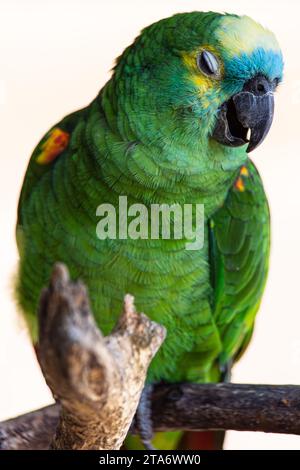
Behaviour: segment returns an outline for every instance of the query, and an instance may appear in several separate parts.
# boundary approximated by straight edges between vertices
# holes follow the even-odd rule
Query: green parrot
[[[282,78],[284,61],[275,36],[248,17],[210,12],[192,12],[173,15],[147,27],[117,60],[112,76],[96,97],[87,107],[65,117],[44,136],[32,154],[23,184],[18,208],[17,241],[20,258],[16,290],[18,303],[25,315],[33,340],[37,341],[37,310],[40,291],[48,282],[54,263],[59,260],[67,265],[73,278],[81,278],[88,287],[92,309],[99,326],[105,335],[111,331],[122,308],[124,293],[134,294],[137,308],[167,328],[167,338],[149,367],[147,382],[216,382],[224,380],[226,373],[248,345],[265,285],[268,268],[270,233],[268,204],[261,179],[248,154],[263,141],[272,123],[275,91]],[[97,207],[103,203],[111,204],[119,215],[119,197],[126,195],[128,206],[139,203],[149,209],[152,204],[204,205],[204,241],[201,249],[186,249],[187,238],[106,237],[97,237]],[[189,447],[201,448],[201,433],[155,435],[154,442],[159,448]],[[195,229],[198,221],[193,213],[192,225]],[[127,445],[136,446],[136,437]]]

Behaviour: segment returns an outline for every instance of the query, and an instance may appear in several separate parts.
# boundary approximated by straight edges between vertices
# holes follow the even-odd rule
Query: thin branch
[[[60,405],[54,404],[40,409],[3,422],[0,425],[0,450],[45,450],[49,449],[52,440],[55,434],[58,423],[60,410]]]
[[[156,387],[153,399],[152,417],[154,428],[158,431],[175,429],[190,430],[219,429],[223,430],[256,431],[291,434],[300,434],[300,386],[286,385],[259,385],[237,384],[181,384],[177,385],[163,385]]]
[[[152,400],[152,418],[154,431],[223,429],[223,430],[256,431],[300,435],[300,386],[286,385],[213,384],[177,384],[167,385],[155,385]],[[47,449],[55,430],[59,415],[59,405],[53,405],[2,423],[0,427],[0,447],[7,449]],[[137,430],[133,427],[130,431],[136,434]]]

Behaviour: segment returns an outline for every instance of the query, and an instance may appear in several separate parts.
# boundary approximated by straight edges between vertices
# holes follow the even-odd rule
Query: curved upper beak
[[[248,81],[241,92],[234,95],[228,101],[223,104],[219,110],[217,121],[212,137],[219,142],[225,145],[234,146],[240,146],[248,143],[247,152],[254,150],[265,138],[272,124],[274,113],[274,96],[273,94],[275,87],[274,83],[269,81],[263,76],[259,75]],[[249,131],[251,137],[248,139]]]
[[[269,92],[264,95],[260,96],[255,95],[250,92],[246,91],[238,94],[233,97],[233,101],[235,105],[237,117],[242,126],[251,130],[249,143],[247,150],[248,153],[255,149],[259,145],[262,143],[269,131],[273,120],[274,110],[274,97],[273,93]]]

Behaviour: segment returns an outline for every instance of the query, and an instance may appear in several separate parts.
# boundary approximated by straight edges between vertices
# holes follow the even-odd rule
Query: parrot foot
[[[224,383],[230,383],[231,379],[231,373],[233,362],[232,360],[231,360],[227,362],[227,363],[220,366],[221,379],[220,381]]]
[[[146,450],[156,450],[151,441],[153,437],[152,421],[151,416],[151,398],[152,394],[153,386],[148,384],[144,387],[142,392],[137,410],[134,418],[138,429],[140,438]]]

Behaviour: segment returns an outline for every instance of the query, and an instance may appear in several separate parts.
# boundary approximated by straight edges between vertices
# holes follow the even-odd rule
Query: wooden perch
[[[216,429],[246,431],[257,431],[300,435],[300,387],[291,385],[258,385],[236,384],[166,384],[154,386],[152,399],[152,418],[154,431],[187,430],[197,430]],[[59,417],[60,409],[59,405],[52,405],[41,409],[1,423],[0,428],[0,448],[11,449],[47,449],[55,431]],[[133,425],[130,431],[136,434],[137,430]]]
[[[66,268],[58,264],[53,273],[50,287],[42,293],[39,315],[40,334],[39,359],[47,382],[59,403],[1,423],[0,428],[0,449],[11,449],[119,449],[124,440],[137,407],[149,363],[164,339],[165,330],[142,314],[137,314],[134,309],[132,296],[125,296],[124,311],[114,331],[107,337],[103,337],[96,325],[90,311],[85,288],[81,283],[70,282]],[[215,429],[300,434],[300,386],[217,384],[161,384],[155,386],[152,395],[152,419],[154,431],[177,430],[196,430]],[[138,432],[133,422],[131,432]]]

